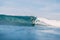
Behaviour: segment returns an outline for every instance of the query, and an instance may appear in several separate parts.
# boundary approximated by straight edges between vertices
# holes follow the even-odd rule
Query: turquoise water
[[[6,15],[0,15],[0,24],[9,25],[16,25],[20,26],[18,25],[22,26],[21,25],[25,26],[26,25],[31,26],[29,25],[36,24],[32,22],[36,20],[36,17],[32,16],[18,16]]]
[[[17,26],[5,25],[0,25],[0,40],[60,40],[60,28],[51,28],[47,26],[34,25],[36,26],[32,27],[34,26]]]

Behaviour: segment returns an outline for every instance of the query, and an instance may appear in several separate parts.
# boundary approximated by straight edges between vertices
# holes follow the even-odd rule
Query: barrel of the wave
[[[34,26],[35,24],[36,17],[32,16],[17,16],[5,15],[0,15],[0,24],[5,25],[17,25],[22,26],[20,25],[25,26]]]

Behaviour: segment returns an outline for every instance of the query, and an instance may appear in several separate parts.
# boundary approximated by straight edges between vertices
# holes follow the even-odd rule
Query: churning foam
[[[54,27],[60,27],[60,21],[57,21],[57,20],[49,20],[45,18],[37,18],[36,21],[38,21],[37,23],[40,24],[40,22],[42,22],[45,23],[46,25],[54,26]],[[41,21],[39,22],[39,21]]]

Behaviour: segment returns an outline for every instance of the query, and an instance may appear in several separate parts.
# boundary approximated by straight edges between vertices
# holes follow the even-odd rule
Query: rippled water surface
[[[46,26],[34,25],[36,26],[16,26],[4,25],[0,25],[0,40],[60,40],[60,28],[53,28]]]

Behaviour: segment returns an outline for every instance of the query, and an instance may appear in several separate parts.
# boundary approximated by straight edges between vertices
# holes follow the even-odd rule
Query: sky
[[[36,16],[43,17],[47,18],[52,19],[60,20],[60,0],[0,0],[0,14],[4,14],[13,15],[19,15],[32,16]]]

